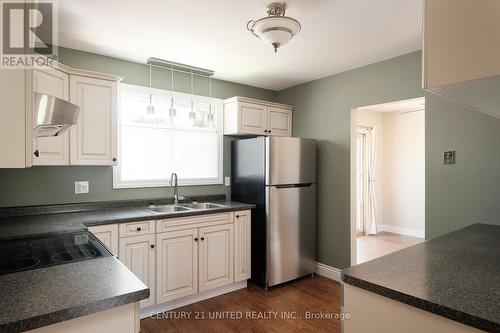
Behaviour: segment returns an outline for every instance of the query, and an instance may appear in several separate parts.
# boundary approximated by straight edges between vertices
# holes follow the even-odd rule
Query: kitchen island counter
[[[478,329],[490,332],[500,332],[500,225],[475,224],[448,234],[359,265],[351,267],[342,271],[342,282],[432,313]]]

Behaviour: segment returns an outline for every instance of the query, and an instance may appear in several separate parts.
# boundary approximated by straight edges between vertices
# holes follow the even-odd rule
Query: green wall
[[[170,188],[112,189],[112,167],[65,166],[65,167],[35,167],[28,169],[0,169],[0,207],[31,205],[129,199],[152,198],[171,196],[172,192]],[[86,52],[71,49],[59,48],[59,61],[67,65],[77,68],[119,75],[124,77],[122,83],[149,86],[149,67],[143,64],[136,63]],[[242,96],[273,101],[275,95],[274,91],[218,80],[212,80],[212,96],[223,99],[235,96]],[[220,194],[230,195],[230,189],[222,185],[207,185],[205,186],[195,186],[181,187],[179,191],[181,195]],[[153,68],[153,88],[170,89],[170,71]],[[174,81],[174,91],[190,93],[190,75],[175,72]],[[195,77],[194,86],[194,94],[209,96],[208,79]],[[230,138],[224,138],[224,176],[230,176]],[[74,182],[79,180],[89,180],[90,193],[74,195]]]
[[[276,92],[218,80],[213,81],[213,97],[225,98],[237,95],[282,102],[294,105],[294,136],[318,139],[318,194],[317,213],[318,261],[339,268],[350,266],[350,110],[356,107],[426,96],[426,238],[432,238],[475,222],[500,223],[500,171],[500,120],[466,108],[458,104],[421,90],[421,51],[409,54]],[[162,188],[112,190],[112,167],[66,167],[38,167],[16,170],[0,170],[0,207],[9,206],[160,197],[172,194],[170,189]],[[103,56],[69,49],[59,49],[60,62],[79,68],[122,75],[125,83],[148,86],[149,77],[148,66]],[[229,194],[230,190],[222,185],[181,187],[182,195],[205,194]],[[153,87],[169,89],[170,75],[168,71],[154,70],[153,75]],[[175,91],[190,92],[189,76],[175,74]],[[457,152],[457,165],[442,166],[442,151],[454,148]],[[74,182],[78,180],[90,180],[90,195],[74,195]],[[230,175],[230,138],[224,138],[224,175]],[[208,86],[206,80],[196,79],[195,94],[208,95]]]
[[[426,100],[426,238],[433,238],[474,223],[500,224],[500,120],[477,111],[471,110],[433,94],[428,94]],[[443,150],[456,150],[456,165],[442,165],[442,158]]]
[[[425,92],[421,88],[421,51],[405,55],[290,88],[277,93],[277,101],[294,105],[293,124],[294,136],[316,138],[318,142],[317,258],[319,262],[339,268],[350,267],[350,142],[351,110],[357,107],[427,96],[426,116],[426,237],[431,238],[469,224],[480,221],[494,223],[500,215],[498,200],[500,196],[500,177],[498,171],[500,167],[500,120],[467,109],[455,103]],[[457,150],[457,165],[444,167],[441,163],[443,149],[451,147]]]

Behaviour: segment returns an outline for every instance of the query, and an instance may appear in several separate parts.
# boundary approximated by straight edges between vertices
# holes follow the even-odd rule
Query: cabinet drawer
[[[188,228],[194,228],[202,226],[209,226],[233,222],[233,212],[228,212],[226,213],[206,214],[202,215],[192,216],[187,217],[166,219],[157,221],[157,233],[172,231],[180,230]]]
[[[142,221],[120,224],[119,229],[120,237],[125,237],[150,234],[155,234],[155,220],[149,221]]]

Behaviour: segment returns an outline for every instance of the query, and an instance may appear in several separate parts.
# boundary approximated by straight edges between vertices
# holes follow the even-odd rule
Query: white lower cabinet
[[[234,222],[234,239],[235,247],[234,245],[235,253],[234,251],[235,261],[234,259],[235,266],[234,270],[235,274],[234,278],[235,282],[250,279],[251,275],[251,211],[243,211],[241,212],[236,212]]]
[[[118,256],[118,224],[108,224],[110,225],[105,225],[89,227],[88,230],[98,238],[111,252],[114,256]]]
[[[198,289],[198,228],[157,234],[157,303],[161,303],[197,293]]]
[[[140,302],[141,308],[158,305],[185,298],[180,302],[194,302],[188,296],[199,297],[196,301],[213,296],[209,294],[197,294],[247,280],[251,275],[250,249],[251,233],[251,211],[244,211],[201,215],[154,221],[144,221],[89,227],[89,231],[102,241],[140,280],[150,288],[151,294],[150,298]],[[218,293],[224,293],[219,288]]]
[[[157,303],[166,302],[233,283],[234,279],[234,245],[233,224],[232,223],[161,233],[157,235],[158,252],[157,257]]]
[[[233,244],[234,240],[233,231],[233,224],[224,224],[215,226],[199,228],[199,290],[200,292],[223,286],[233,282],[234,249]]]
[[[134,236],[130,237],[120,238],[119,245],[119,260],[126,265],[143,283],[147,285],[150,290],[150,297],[147,299],[140,302],[141,308],[153,305],[155,304],[155,288],[156,284],[155,267],[156,263],[155,259],[156,255],[155,242],[155,234],[147,234],[149,235]]]

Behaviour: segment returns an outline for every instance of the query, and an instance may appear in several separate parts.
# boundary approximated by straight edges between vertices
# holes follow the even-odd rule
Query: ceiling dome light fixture
[[[254,35],[266,43],[273,45],[276,54],[278,48],[290,41],[292,37],[300,31],[301,27],[300,23],[295,19],[285,16],[286,7],[286,3],[275,2],[268,5],[267,8],[268,17],[262,18],[256,21],[250,20],[247,24],[247,29]]]

